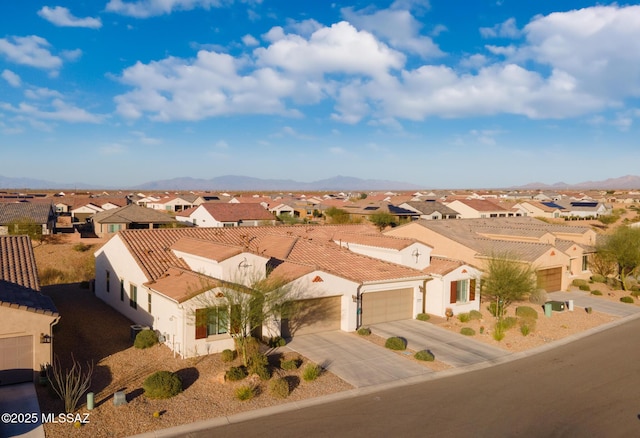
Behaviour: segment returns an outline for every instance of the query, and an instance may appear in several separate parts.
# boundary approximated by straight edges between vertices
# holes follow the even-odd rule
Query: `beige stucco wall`
[[[33,338],[33,370],[39,372],[41,364],[53,363],[52,350],[53,343],[40,343],[40,337],[41,333],[51,335],[51,324],[55,322],[59,317],[57,316],[47,315],[17,308],[11,308],[0,305],[0,338],[6,338],[31,335]]]

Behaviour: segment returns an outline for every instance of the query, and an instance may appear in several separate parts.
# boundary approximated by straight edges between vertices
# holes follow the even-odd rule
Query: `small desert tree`
[[[536,290],[537,285],[536,281],[535,272],[531,265],[517,261],[508,255],[494,255],[487,260],[481,282],[483,298],[495,302],[496,308],[496,315],[500,320],[508,307],[515,301],[521,300]]]
[[[345,224],[351,221],[349,213],[345,210],[334,207],[331,207],[325,210],[325,215],[331,219],[331,223],[338,224]]]
[[[25,218],[16,219],[7,224],[8,234],[13,235],[25,235],[29,236],[32,241],[42,242],[43,238],[43,231],[42,226],[29,217],[23,217]]]
[[[597,244],[596,254],[606,260],[614,260],[617,265],[617,272],[623,289],[626,290],[626,281],[629,276],[637,274],[640,270],[640,228],[635,228],[624,226],[617,228],[610,234],[603,238],[603,240]]]
[[[70,413],[74,412],[81,397],[90,387],[93,370],[93,364],[88,362],[86,372],[72,355],[72,364],[71,368],[63,369],[60,364],[59,359],[56,357],[53,365],[47,369],[47,376],[51,383],[51,387],[65,404],[65,412]]]
[[[396,220],[394,215],[390,213],[386,212],[378,212],[370,215],[369,220],[381,231],[387,227],[387,226],[394,225]]]

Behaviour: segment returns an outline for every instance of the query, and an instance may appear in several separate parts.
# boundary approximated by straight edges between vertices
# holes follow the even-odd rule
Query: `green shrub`
[[[535,330],[536,320],[531,318],[524,318],[519,321],[520,327],[520,331],[523,336],[526,336]]]
[[[385,345],[386,348],[394,350],[405,350],[406,348],[406,343],[402,338],[396,337],[391,337],[386,340]]]
[[[620,301],[624,303],[634,303],[634,298],[630,296],[624,296],[620,298]]]
[[[416,319],[422,321],[427,321],[430,319],[430,315],[426,313],[419,313],[418,315],[417,313]]]
[[[548,296],[547,292],[543,289],[538,289],[536,290],[530,294],[529,298],[529,302],[533,304],[542,305],[546,302],[548,301]]]
[[[238,354],[243,354],[240,352],[245,352],[247,358],[250,358],[256,354],[260,353],[260,342],[256,338],[250,337],[244,338],[237,337],[235,340],[235,348]],[[244,345],[244,351],[243,348],[243,343]]]
[[[469,312],[470,320],[479,320],[483,319],[483,316],[481,312],[477,310],[472,310]]]
[[[473,328],[469,327],[462,327],[460,331],[461,334],[467,336],[472,336],[476,334],[475,330]]]
[[[631,296],[635,298],[638,298],[640,295],[640,291],[632,290],[630,293]]]
[[[286,360],[283,356],[280,361],[280,368],[284,370],[293,370],[298,369],[301,363],[301,361],[299,358],[287,359]]]
[[[303,380],[308,381],[312,381],[318,378],[321,372],[321,367],[315,364],[310,363],[305,366],[305,367],[302,372],[302,376]]]
[[[270,393],[279,398],[286,398],[290,395],[290,390],[288,382],[285,378],[281,377],[271,381],[269,384]]]
[[[269,347],[273,348],[282,347],[286,345],[286,340],[280,336],[276,336],[269,339],[268,342]]]
[[[158,335],[154,330],[146,329],[139,332],[136,336],[134,343],[134,347],[140,349],[145,349],[153,346],[158,343]]]
[[[517,323],[517,318],[513,317],[505,317],[496,323],[496,326],[500,326],[504,331],[508,330],[514,327]]]
[[[357,330],[358,335],[365,336],[367,336],[371,335],[371,329],[367,327],[362,327]]]
[[[236,351],[230,349],[226,349],[221,352],[221,360],[226,363],[231,362],[235,359],[237,355]]]
[[[264,354],[259,353],[254,355],[249,359],[249,363],[248,372],[252,374],[257,374],[261,380],[269,380],[271,377],[271,373],[268,364],[268,357]]]
[[[493,336],[494,340],[498,341],[498,342],[504,339],[505,335],[505,331],[501,324],[496,323],[495,327],[494,328]]]
[[[178,394],[182,391],[182,381],[178,375],[169,371],[157,371],[144,380],[143,385],[144,394],[149,398],[156,399],[164,399],[172,397]]]
[[[470,320],[470,314],[468,313],[461,313],[457,315],[460,322],[465,323],[469,322]]]
[[[78,252],[85,252],[92,248],[92,245],[82,243],[78,243],[74,245],[73,245],[72,249]]]
[[[496,302],[494,302],[492,301],[488,306],[487,308],[491,315],[495,317],[504,316],[505,310],[503,307],[502,311],[502,315],[497,315],[497,313],[496,306],[497,306]]]
[[[594,282],[599,283],[605,283],[606,281],[606,277],[602,275],[598,274],[594,274],[591,276],[591,280]]]
[[[579,287],[579,290],[584,291],[590,291],[590,286],[588,284],[584,284],[584,285],[577,286]]]
[[[253,387],[248,385],[244,385],[237,388],[236,387],[235,394],[237,399],[238,397],[238,400],[243,401],[249,400],[253,398],[255,394],[255,391]]]
[[[594,290],[590,291],[591,295],[593,295],[600,296],[604,294],[599,290]]]
[[[588,283],[587,280],[581,279],[575,279],[572,281],[572,285],[578,287],[589,284]]]
[[[230,381],[238,381],[243,379],[247,377],[247,371],[244,366],[239,366],[237,367],[232,367],[227,370],[225,374],[226,379]]]
[[[425,350],[422,350],[415,353],[414,358],[421,361],[434,361],[435,358],[433,354],[429,351]]]
[[[515,311],[516,316],[523,318],[527,318],[536,319],[538,318],[538,313],[534,308],[527,306],[518,306]]]

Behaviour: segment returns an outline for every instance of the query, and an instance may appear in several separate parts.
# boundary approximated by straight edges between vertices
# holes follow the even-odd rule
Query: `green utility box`
[[[551,305],[551,307],[553,311],[564,311],[565,309],[565,303],[562,301],[550,301],[546,303],[552,304]]]

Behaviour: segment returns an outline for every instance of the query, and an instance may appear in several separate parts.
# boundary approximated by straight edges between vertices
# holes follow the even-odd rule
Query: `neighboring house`
[[[41,366],[53,362],[53,338],[52,328],[61,318],[51,298],[41,294],[36,265],[30,239],[26,236],[0,236],[0,385],[34,381]]]
[[[121,230],[130,229],[151,229],[178,223],[175,219],[171,218],[167,213],[157,211],[133,204],[123,207],[107,210],[97,213],[90,218],[96,235],[102,237],[116,233]]]
[[[41,226],[43,235],[52,234],[55,229],[56,217],[53,205],[49,203],[17,202],[19,203],[0,203],[0,235],[9,234],[9,226],[16,221],[27,220],[31,221]]]
[[[218,228],[191,228],[148,230],[125,230],[114,236],[96,253],[96,295],[136,323],[151,327],[160,332],[165,343],[183,357],[217,352],[234,346],[229,332],[230,310],[224,301],[226,281],[242,285],[252,277],[284,279],[291,289],[290,304],[295,311],[290,318],[269,320],[259,327],[250,328],[263,336],[289,336],[333,330],[354,331],[359,327],[385,321],[413,318],[423,310],[427,282],[431,277],[422,270],[374,257],[376,253],[388,258],[394,251],[406,254],[406,264],[415,265],[414,249],[425,252],[420,266],[425,265],[429,247],[414,241],[377,235],[377,240],[353,242],[371,255],[358,254],[334,243],[336,232],[372,232],[370,226],[345,226]],[[204,311],[215,298],[219,300],[212,313]],[[206,322],[197,316],[205,313],[210,316]],[[479,305],[479,296],[475,296],[475,306]]]
[[[182,216],[179,220],[200,227],[242,227],[264,225],[274,225],[277,220],[274,215],[267,210],[258,203],[203,203],[192,211],[188,217]]]
[[[510,217],[518,215],[512,211],[506,209],[494,202],[483,199],[458,199],[446,204],[451,209],[458,212],[463,219],[482,218],[487,218]]]
[[[149,200],[145,202],[147,208],[171,212],[181,212],[197,206],[205,202],[203,198],[197,195],[175,195],[173,196],[169,196],[163,197],[155,201]]]
[[[402,208],[414,211],[420,214],[419,218],[427,220],[456,219],[460,218],[461,214],[447,206],[437,201],[410,201],[398,205]]]
[[[432,254],[438,256],[462,261],[481,270],[488,259],[494,256],[506,255],[530,265],[536,270],[539,287],[549,291],[566,290],[574,278],[589,278],[591,274],[588,264],[589,258],[595,244],[596,233],[588,228],[549,224],[529,217],[498,219],[473,219],[453,221],[417,221],[389,230],[384,234],[395,236],[416,239],[433,247]]]
[[[612,212],[612,206],[596,201],[578,201],[566,202],[560,201],[556,203],[564,208],[562,216],[569,218],[596,218],[605,215],[610,215]]]
[[[552,201],[539,202],[533,201],[526,201],[515,205],[514,208],[520,212],[522,216],[526,216],[548,218],[560,218],[565,211],[564,207],[557,204]]]
[[[356,220],[360,219],[369,221],[372,215],[380,213],[387,213],[393,216],[398,223],[400,222],[413,220],[419,218],[419,213],[413,210],[399,207],[383,201],[372,203],[364,203],[366,202],[357,203],[350,205],[346,205],[340,208],[346,211],[352,220]]]
[[[270,212],[276,216],[284,215],[288,215],[292,217],[296,216],[295,215],[295,208],[290,205],[284,203],[280,203],[268,209]]]

